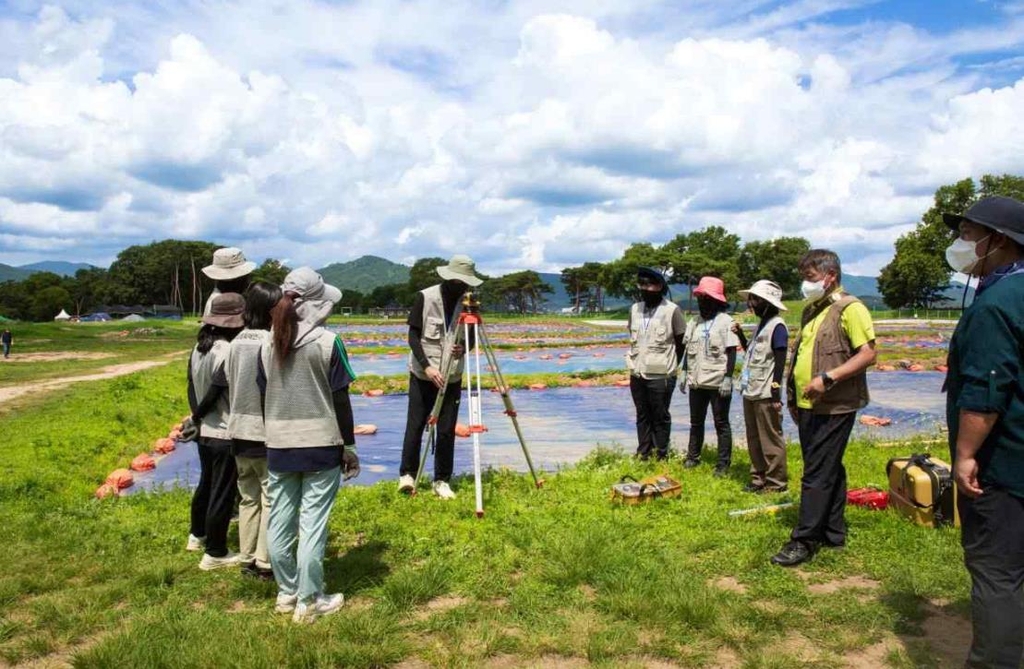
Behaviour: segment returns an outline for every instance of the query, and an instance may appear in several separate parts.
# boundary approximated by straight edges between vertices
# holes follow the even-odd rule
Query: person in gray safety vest
[[[413,493],[416,483],[414,479],[419,467],[423,434],[440,388],[447,386],[438,418],[434,458],[434,473],[433,492],[442,499],[451,499],[456,496],[449,484],[453,472],[455,429],[461,398],[461,386],[466,345],[454,343],[462,308],[462,297],[470,287],[478,287],[483,281],[476,275],[474,261],[466,255],[453,255],[448,264],[435,270],[443,281],[418,292],[408,319],[409,371],[408,413],[400,466],[398,492]],[[456,362],[450,366],[448,378],[441,376],[447,356],[453,356]]]
[[[780,315],[786,308],[782,301],[782,288],[771,280],[760,280],[748,289],[739,291],[740,295],[746,295],[748,307],[760,319],[751,340],[747,342],[738,323],[733,327],[746,353],[740,380],[740,391],[742,396],[748,449],[751,461],[750,483],[743,489],[748,492],[784,492],[788,485],[786,454],[786,445],[782,430],[782,402],[781,391],[788,345],[788,330]]]
[[[631,306],[628,324],[630,348],[626,356],[626,363],[630,376],[630,390],[635,407],[638,444],[636,455],[642,460],[648,460],[653,453],[659,461],[668,457],[671,417],[669,409],[684,348],[685,321],[679,306],[666,298],[668,287],[666,277],[658,270],[648,267],[638,267],[637,286],[640,299]]]
[[[684,338],[686,353],[684,361],[686,372],[680,388],[689,386],[690,434],[684,467],[691,468],[699,465],[704,442],[704,427],[709,405],[712,412],[718,443],[717,461],[714,474],[719,477],[725,476],[731,463],[732,437],[729,415],[733,386],[733,376],[739,339],[733,331],[734,320],[729,315],[724,283],[719,277],[706,276],[701,278],[693,294],[698,301],[699,315],[688,322]]]

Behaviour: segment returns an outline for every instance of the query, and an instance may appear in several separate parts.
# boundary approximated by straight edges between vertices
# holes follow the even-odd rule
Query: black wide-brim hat
[[[943,213],[943,220],[953,231],[959,231],[960,223],[965,220],[991,229],[1012,239],[1024,247],[1024,203],[1013,198],[1002,196],[989,196],[981,199],[971,206],[962,214]]]
[[[663,273],[656,269],[644,266],[639,266],[637,269],[637,278],[645,278],[659,282],[664,286],[668,285],[666,279]]]

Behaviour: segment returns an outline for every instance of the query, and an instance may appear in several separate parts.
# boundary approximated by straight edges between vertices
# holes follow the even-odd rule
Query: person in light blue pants
[[[338,466],[329,469],[313,472],[269,472],[268,485],[270,508],[267,533],[274,540],[268,547],[280,591],[286,593],[296,593],[298,601],[309,601],[324,592],[323,559],[326,545],[328,519],[341,481],[341,471]]]
[[[342,294],[337,288],[325,284],[321,276],[308,267],[291,271],[281,286],[283,295],[271,311],[272,326],[269,344],[262,346],[257,367],[257,384],[262,395],[267,454],[269,514],[267,536],[271,565],[279,588],[276,611],[293,614],[294,622],[306,623],[339,610],[345,600],[341,593],[325,594],[323,567],[329,517],[342,475],[347,480],[359,474],[359,461],[355,450],[354,425],[348,389],[354,378],[342,341],[321,326]]]

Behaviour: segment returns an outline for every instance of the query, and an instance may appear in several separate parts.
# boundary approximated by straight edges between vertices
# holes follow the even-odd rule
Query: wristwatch
[[[825,389],[829,389],[835,384],[835,380],[826,372],[822,372],[818,375],[822,380]]]

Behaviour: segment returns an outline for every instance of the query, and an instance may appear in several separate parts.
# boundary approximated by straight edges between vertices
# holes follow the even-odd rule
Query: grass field
[[[486,518],[472,517],[472,481],[456,480],[459,499],[448,505],[427,495],[400,498],[391,483],[341,489],[333,514],[326,563],[328,585],[349,598],[342,612],[303,628],[272,612],[273,585],[248,580],[233,572],[199,572],[196,554],[185,553],[189,494],[181,490],[98,501],[91,494],[111,469],[124,465],[186,412],[181,366],[171,365],[104,381],[84,383],[9,411],[0,422],[0,522],[6,531],[5,565],[0,574],[0,663],[87,667],[477,667],[642,667],[905,667],[956,666],[965,651],[969,587],[955,531],[918,528],[889,513],[849,509],[850,541],[846,550],[824,552],[803,568],[787,571],[767,563],[794,523],[795,510],[732,519],[726,512],[779,500],[742,493],[748,462],[738,451],[729,479],[714,479],[710,466],[684,471],[676,460],[664,469],[683,481],[684,495],[643,507],[619,507],[608,502],[608,487],[626,473],[638,476],[662,470],[601,449],[575,467],[548,473],[540,491],[523,475],[492,471],[486,478]],[[852,486],[883,483],[886,459],[922,449],[920,445],[885,449],[852,443],[846,459]],[[790,449],[793,482],[800,474],[799,449]],[[168,339],[187,349],[193,331]]]

